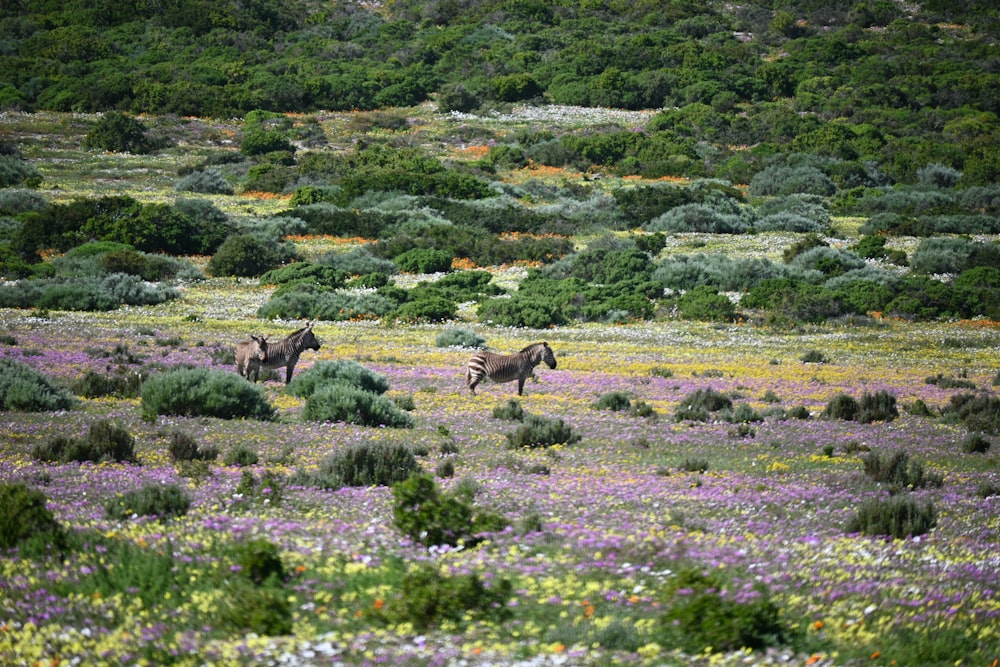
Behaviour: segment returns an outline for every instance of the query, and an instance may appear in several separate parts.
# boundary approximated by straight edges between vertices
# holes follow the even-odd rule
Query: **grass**
[[[510,385],[484,385],[476,397],[464,389],[463,366],[470,353],[433,344],[446,325],[393,326],[370,322],[316,323],[323,349],[304,353],[297,374],[320,361],[352,359],[387,378],[392,396],[412,396],[414,427],[406,430],[304,422],[303,400],[287,394],[279,380],[262,385],[278,416],[271,422],[170,416],[144,423],[139,399],[89,398],[76,411],[0,414],[0,475],[44,492],[55,518],[86,543],[70,557],[36,561],[11,552],[0,556],[5,587],[0,662],[27,665],[63,660],[128,663],[249,665],[307,656],[352,665],[376,662],[494,664],[547,659],[568,664],[737,665],[778,659],[767,651],[680,649],[662,639],[677,636],[664,625],[665,610],[684,608],[675,586],[679,572],[716,572],[736,605],[748,603],[761,583],[789,628],[783,649],[799,665],[987,665],[997,657],[995,583],[1000,567],[990,554],[1000,526],[993,493],[1000,465],[995,446],[983,455],[963,452],[963,428],[905,412],[890,424],[766,418],[749,438],[732,438],[730,423],[673,421],[679,403],[699,388],[734,395],[757,411],[804,405],[816,415],[838,393],[889,390],[902,406],[922,399],[936,415],[955,392],[923,381],[962,370],[979,387],[991,386],[998,329],[980,322],[883,322],[879,329],[831,325],[785,331],[674,321],[621,326],[589,325],[538,331],[493,328],[463,320],[495,350],[515,350],[543,338],[557,351],[558,370],[540,367],[519,401],[525,412],[563,421],[583,438],[571,445],[511,450],[504,445],[518,423],[493,419],[493,409],[513,398]],[[81,348],[113,350],[124,340],[136,356],[164,367],[185,364],[231,370],[216,351],[258,331],[277,339],[298,323],[258,321],[254,313],[272,289],[246,280],[213,279],[186,286],[183,299],[158,306],[94,314],[0,310],[0,326],[17,344],[0,346],[0,355],[15,357],[67,385],[89,368],[103,372],[108,359],[79,355]],[[475,481],[473,504],[532,530],[495,532],[473,549],[428,549],[392,527],[392,491],[384,486],[325,490],[283,483],[280,503],[239,497],[244,474],[286,481],[317,468],[333,452],[368,443],[404,443],[429,474],[447,460],[455,474],[435,481],[446,490]],[[26,138],[24,153],[39,161],[73,160],[44,175],[58,198],[124,192],[145,201],[172,197],[177,166],[193,155],[177,150],[146,158],[101,155],[69,149],[86,117],[10,114],[3,121],[19,133],[63,137],[63,142]],[[864,476],[863,455],[877,446],[878,452],[908,452],[944,483],[913,491],[939,511],[938,525],[918,540],[847,534],[844,530],[857,507],[880,493]],[[506,615],[470,614],[418,630],[387,610],[406,604],[404,581],[425,564],[449,581],[511,582]],[[29,457],[33,444],[55,436],[78,437],[101,418],[123,426],[135,439],[136,463],[44,464]],[[108,517],[103,508],[116,497],[151,484],[177,484],[192,498],[187,513],[167,521]],[[288,578],[273,588],[250,589],[233,578],[230,559],[236,546],[257,535],[274,544]],[[228,465],[222,455],[192,474],[169,457],[170,437],[178,428],[223,454],[241,448],[258,458],[248,466]],[[651,405],[662,417],[656,421],[591,407],[598,397],[617,391]],[[790,239],[765,235],[705,241],[739,253],[779,254]],[[262,610],[253,627],[293,629],[287,637],[248,636],[232,618],[232,597]],[[238,215],[264,215],[281,205],[273,200],[223,196],[224,210]],[[220,140],[228,129],[193,120],[171,122],[203,143]],[[423,108],[414,112],[422,137],[447,135],[447,126]],[[350,114],[323,119],[324,130],[334,141],[346,140]],[[308,257],[326,252],[330,240],[305,238],[294,241]],[[135,555],[132,569],[109,569],[105,550]],[[808,350],[822,350],[831,363],[799,364]]]

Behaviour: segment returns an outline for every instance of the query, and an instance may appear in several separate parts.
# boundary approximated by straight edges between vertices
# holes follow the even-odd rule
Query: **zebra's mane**
[[[535,348],[545,346],[548,344],[545,342],[537,342],[529,345],[520,350],[520,353],[525,353]]]

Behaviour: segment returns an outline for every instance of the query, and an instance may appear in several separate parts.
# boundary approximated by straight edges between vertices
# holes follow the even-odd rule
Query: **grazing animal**
[[[529,376],[533,376],[535,367],[543,361],[552,369],[556,369],[556,360],[553,352],[546,341],[527,346],[517,353],[506,355],[485,351],[478,352],[469,359],[466,370],[466,383],[471,393],[475,395],[475,388],[485,377],[495,382],[504,383],[518,380],[518,395],[522,395],[525,381]]]
[[[258,372],[260,368],[275,369],[282,367],[286,368],[285,385],[290,382],[296,365],[302,352],[307,349],[318,350],[322,347],[312,330],[313,323],[309,323],[304,327],[294,332],[279,342],[266,342],[266,357],[256,362],[250,362],[258,367],[254,370]],[[254,380],[256,382],[256,372]]]
[[[266,358],[268,344],[264,336],[251,335],[249,340],[236,343],[235,356],[237,372],[240,376],[250,379],[250,373],[253,372],[254,376],[253,380],[256,381],[260,365]]]

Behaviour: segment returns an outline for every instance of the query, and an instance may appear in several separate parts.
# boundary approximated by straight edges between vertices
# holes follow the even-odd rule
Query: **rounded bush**
[[[451,327],[438,334],[435,340],[435,347],[456,347],[476,349],[481,349],[485,347],[486,339],[471,329],[466,327]]]
[[[385,426],[399,428],[408,428],[413,426],[413,419],[389,399],[376,393],[345,384],[322,385],[307,398],[302,415],[303,420],[322,422],[341,422],[365,426]]]
[[[8,358],[0,359],[0,410],[7,411],[40,412],[72,409],[78,405],[78,400],[67,391],[51,382],[43,375],[21,362]]]
[[[398,442],[372,442],[355,444],[336,451],[323,459],[315,472],[307,473],[303,476],[306,484],[320,488],[335,490],[343,487],[390,486],[406,479],[413,473],[422,470],[410,447]]]
[[[234,191],[233,187],[217,169],[210,168],[203,171],[195,171],[181,179],[175,186],[176,190],[184,192],[193,192],[205,194],[233,195]]]
[[[143,418],[152,421],[159,415],[200,416],[228,419],[237,418],[248,418],[268,420],[274,417],[276,411],[267,401],[264,390],[233,373],[203,368],[193,369],[179,368],[150,376],[143,384],[141,395]]]
[[[920,503],[909,494],[891,495],[887,499],[878,498],[870,499],[861,504],[856,513],[849,521],[846,527],[846,532],[868,535],[879,535],[888,536],[898,539],[926,534],[937,525],[937,511],[931,501]]]
[[[294,251],[290,248],[253,234],[235,234],[228,237],[217,250],[208,263],[206,270],[211,276],[226,276],[257,277],[287,261],[293,257]]]
[[[15,548],[23,548],[29,544],[33,545],[27,550],[33,552],[46,546],[62,547],[65,541],[65,532],[46,505],[47,499],[43,492],[28,488],[23,482],[1,482],[0,487],[0,551]]]
[[[529,414],[524,417],[521,425],[512,432],[506,434],[508,441],[508,447],[512,449],[523,448],[543,448],[563,444],[567,445],[576,443],[583,438],[561,419],[553,419]]]
[[[345,385],[377,394],[382,394],[389,390],[390,386],[388,381],[384,376],[368,369],[353,360],[341,359],[333,361],[319,361],[303,372],[293,377],[292,381],[286,386],[286,391],[295,396],[306,398],[314,394],[319,389],[328,385],[336,384]]]
[[[629,410],[631,406],[631,400],[629,396],[626,392],[618,391],[614,391],[601,395],[594,404],[594,408],[615,411],[622,411]]]
[[[89,148],[95,148],[115,152],[145,153],[151,149],[152,145],[146,136],[147,127],[140,121],[119,111],[111,111],[106,113],[98,120],[96,124],[85,136],[84,145]]]
[[[105,506],[106,513],[110,518],[118,520],[126,520],[135,516],[153,516],[160,519],[166,519],[186,514],[191,504],[190,496],[181,488],[174,484],[168,484],[150,483],[137,490],[128,491],[108,501]]]
[[[706,285],[701,285],[684,293],[676,302],[681,315],[684,319],[706,321],[732,322],[736,317],[736,310],[734,305],[727,296],[721,294],[713,287]]]

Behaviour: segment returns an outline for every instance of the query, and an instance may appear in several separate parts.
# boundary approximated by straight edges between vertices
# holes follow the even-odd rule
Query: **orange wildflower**
[[[384,599],[380,598],[376,598],[373,605],[375,609],[375,610],[379,611],[383,609],[385,603]]]

